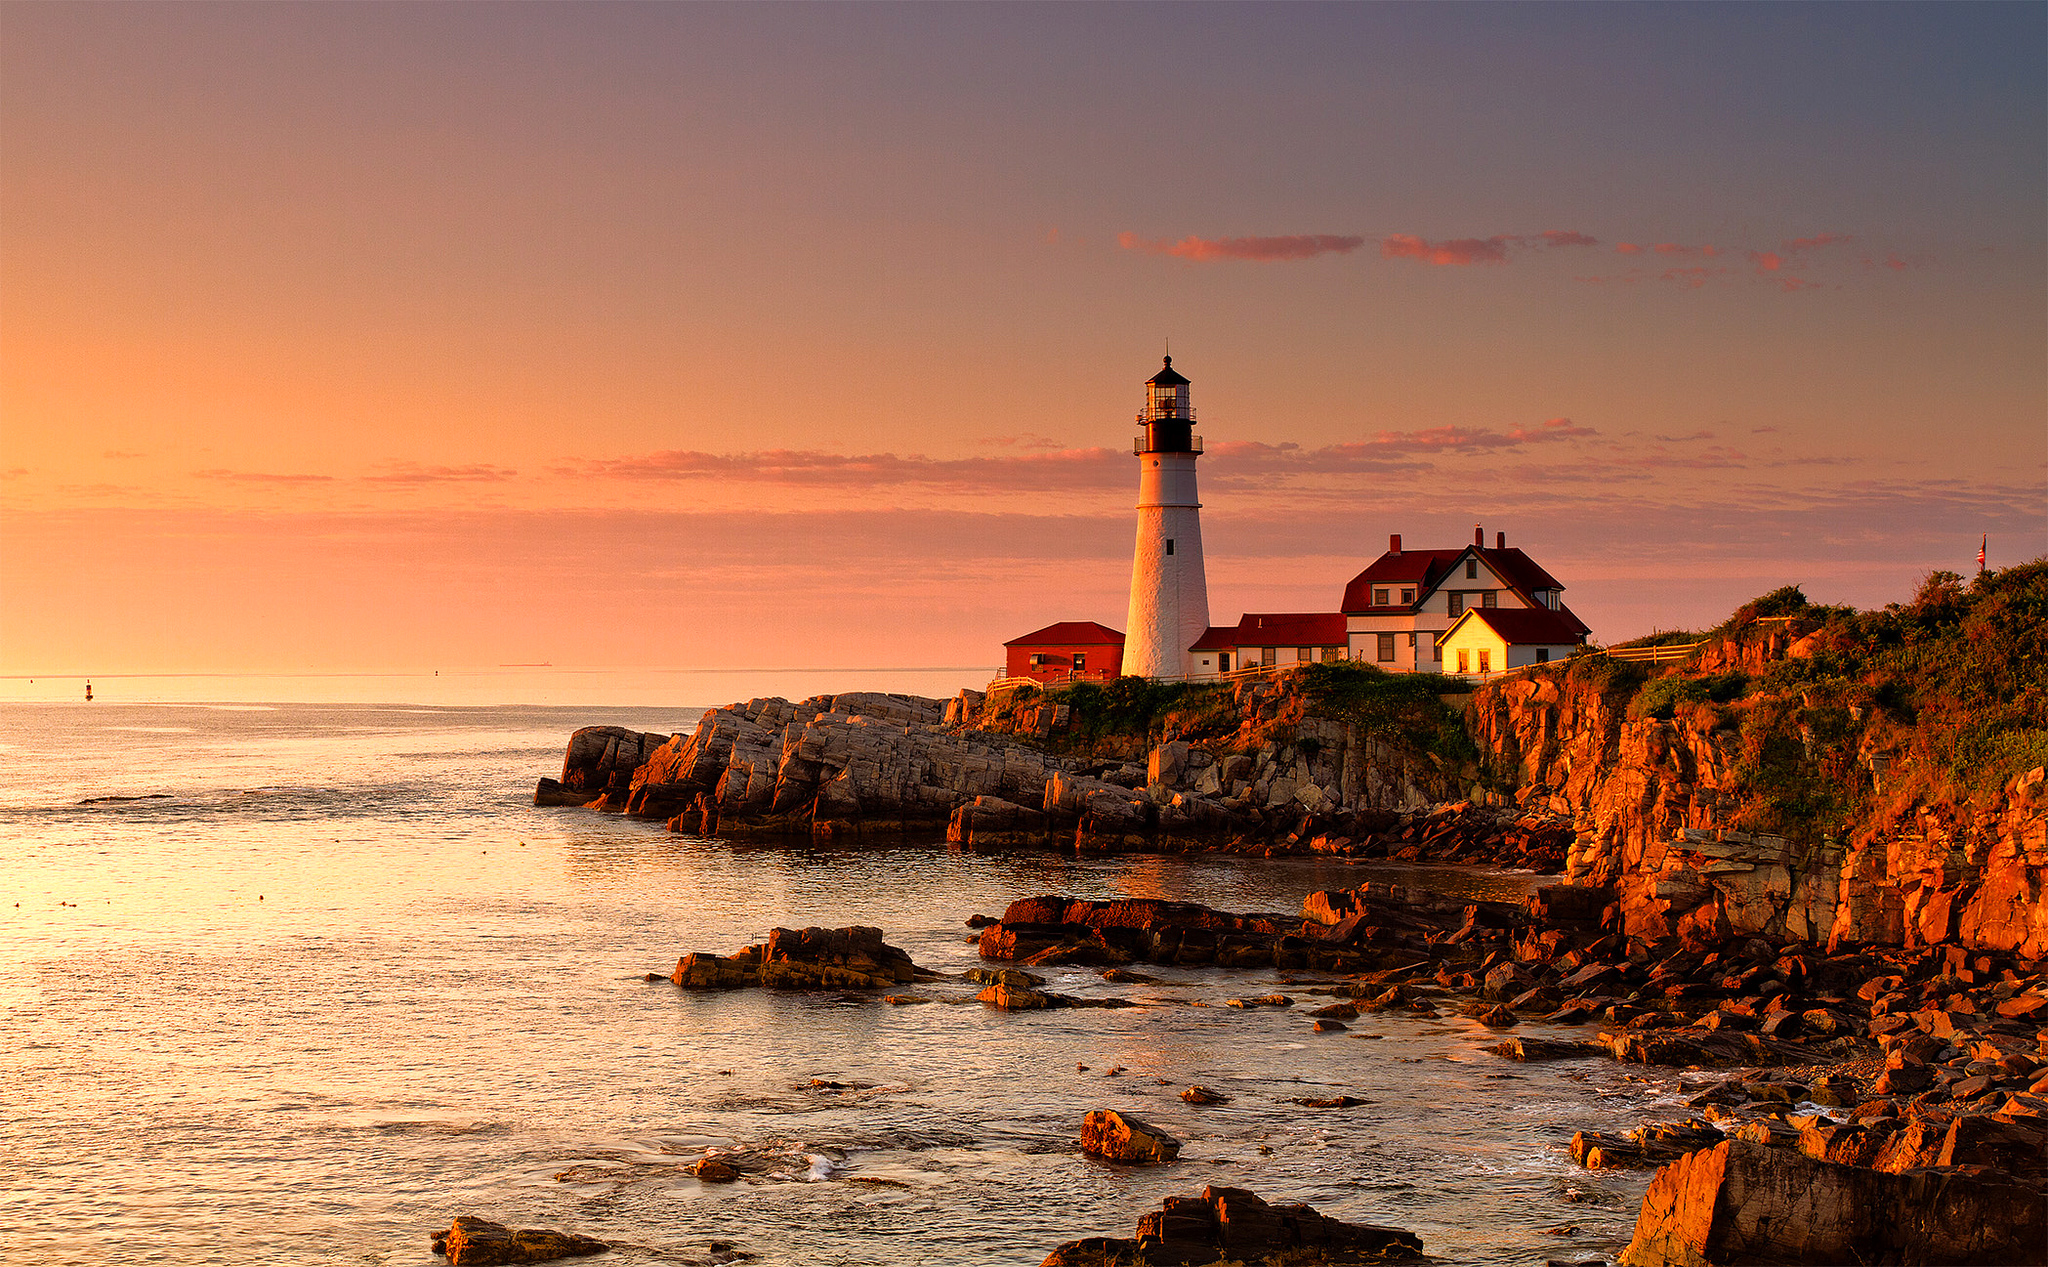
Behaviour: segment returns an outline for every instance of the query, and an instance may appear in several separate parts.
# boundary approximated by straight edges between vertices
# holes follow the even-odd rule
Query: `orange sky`
[[[1122,622],[1134,485],[1127,424],[1168,335],[1200,409],[1212,612],[1324,609],[1394,531],[1416,546],[1458,543],[1482,520],[1556,573],[1600,639],[1715,621],[1743,597],[1795,580],[1822,601],[1885,602],[1935,565],[1964,570],[1987,531],[1995,564],[2038,555],[2046,545],[2041,11],[2031,6],[1638,10],[1462,7],[1079,9],[846,7],[13,5],[0,58],[0,674],[395,669],[430,664],[994,665],[1001,640],[1057,618]]]

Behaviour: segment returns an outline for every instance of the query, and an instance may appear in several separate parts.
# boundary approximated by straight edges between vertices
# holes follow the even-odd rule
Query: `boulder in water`
[[[1045,1259],[1042,1267],[1159,1267],[1229,1262],[1251,1267],[1341,1267],[1421,1259],[1423,1242],[1411,1233],[1390,1227],[1348,1223],[1323,1215],[1306,1204],[1271,1205],[1247,1189],[1207,1187],[1199,1197],[1166,1199],[1162,1209],[1142,1216],[1131,1239],[1094,1237],[1062,1244]]]
[[[1170,1163],[1176,1160],[1181,1147],[1180,1141],[1160,1129],[1136,1117],[1109,1110],[1095,1110],[1085,1115],[1079,1142],[1086,1152],[1116,1162],[1137,1165]]]
[[[473,1216],[458,1216],[449,1230],[434,1235],[433,1251],[448,1257],[452,1267],[485,1267],[496,1264],[516,1264],[546,1262],[566,1258],[585,1257],[605,1252],[610,1247],[601,1241],[579,1235],[543,1229],[516,1229]]]

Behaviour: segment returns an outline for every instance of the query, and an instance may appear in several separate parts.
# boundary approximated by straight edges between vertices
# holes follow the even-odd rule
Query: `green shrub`
[[[1629,704],[1630,717],[1671,720],[1679,704],[1705,702],[1726,703],[1741,697],[1749,686],[1749,678],[1744,674],[1733,672],[1703,677],[1670,675],[1650,680],[1637,693]]]

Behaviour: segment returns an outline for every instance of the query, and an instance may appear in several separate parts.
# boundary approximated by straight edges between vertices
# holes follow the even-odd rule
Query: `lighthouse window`
[[[1167,539],[1165,542],[1165,555],[1170,556],[1175,554],[1175,539]]]

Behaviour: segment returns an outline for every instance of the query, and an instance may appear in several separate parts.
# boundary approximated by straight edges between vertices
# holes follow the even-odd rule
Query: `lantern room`
[[[1136,418],[1144,432],[1134,440],[1133,453],[1162,452],[1202,452],[1201,439],[1191,434],[1195,415],[1189,400],[1189,380],[1174,370],[1168,354],[1161,370],[1147,381],[1146,405]]]

